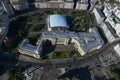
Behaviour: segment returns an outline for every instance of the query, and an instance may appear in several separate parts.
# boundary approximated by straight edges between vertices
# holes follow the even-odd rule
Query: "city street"
[[[45,71],[48,71],[52,69],[63,68],[67,68],[71,70],[77,68],[79,68],[89,66],[89,68],[91,75],[92,80],[98,80],[96,79],[104,80],[108,79],[109,80],[108,73],[106,73],[107,71],[107,67],[111,65],[116,64],[120,62],[119,57],[118,59],[116,55],[110,53],[115,51],[113,51],[114,44],[115,46],[119,41],[120,43],[120,40],[116,40],[118,41],[115,41],[111,43],[109,43],[103,46],[98,52],[93,54],[89,54],[85,56],[81,57],[68,58],[62,59],[52,59],[40,60],[36,59],[26,56],[19,54],[19,56],[14,54],[13,56],[7,55],[0,55],[0,61],[1,61],[0,63],[4,65],[14,65],[12,64],[16,65],[17,63],[20,64],[31,64],[33,66],[39,66],[43,67]],[[17,59],[18,57],[18,62],[15,61],[17,61],[16,57]],[[101,59],[104,60],[106,61],[101,61]],[[50,76],[49,74],[48,77]],[[100,77],[95,77],[98,76]],[[111,62],[112,60],[112,64]]]

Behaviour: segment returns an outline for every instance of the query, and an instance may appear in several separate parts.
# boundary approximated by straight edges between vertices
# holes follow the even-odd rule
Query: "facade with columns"
[[[51,41],[52,45],[61,44],[68,45],[70,39],[68,38],[69,39],[65,38],[42,38],[45,42],[47,40]]]
[[[60,8],[73,9],[74,5],[74,1],[70,0],[52,0],[44,1],[46,0],[40,1],[42,0],[36,0],[35,3],[34,3],[36,8]]]
[[[79,51],[81,55],[85,55],[86,53],[96,49],[99,49],[104,43],[99,33],[98,32],[97,28],[90,28],[89,31],[89,33],[85,32],[77,32],[79,33],[68,31],[63,31],[65,32],[61,31],[57,31],[43,32],[42,37],[43,40],[50,40],[53,45],[60,44],[68,45],[70,43],[68,42],[73,43],[74,43],[74,47]]]

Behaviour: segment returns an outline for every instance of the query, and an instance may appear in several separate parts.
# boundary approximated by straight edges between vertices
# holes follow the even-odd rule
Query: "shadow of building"
[[[68,78],[69,80],[73,80],[73,78],[77,78],[77,80],[92,80],[91,77],[90,70],[89,72],[88,66],[80,68],[70,70],[65,73],[59,77],[57,78],[60,79],[64,79]]]
[[[19,55],[18,53],[7,53],[9,54],[1,52],[0,52],[0,68],[1,66],[0,71],[0,75],[4,75],[2,74],[6,73],[6,71],[16,66],[18,61]]]

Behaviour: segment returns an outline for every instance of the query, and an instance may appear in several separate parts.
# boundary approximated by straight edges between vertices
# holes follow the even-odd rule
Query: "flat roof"
[[[69,25],[68,27],[66,16],[61,15],[57,14],[53,14],[52,16],[51,14],[49,18],[50,22],[50,27],[64,27],[69,28]]]
[[[43,42],[43,40],[39,40],[39,42],[37,46],[34,46],[29,43],[29,40],[25,39],[20,43],[19,48],[25,50],[32,52],[36,54],[39,54],[39,50],[41,49],[41,46]]]

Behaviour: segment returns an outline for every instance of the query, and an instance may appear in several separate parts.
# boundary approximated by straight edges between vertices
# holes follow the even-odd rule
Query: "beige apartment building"
[[[15,10],[22,10],[29,9],[29,7],[28,0],[10,0],[10,2]]]
[[[41,0],[43,1],[40,0],[36,0],[35,3],[35,7],[38,8],[60,8],[73,9],[74,3],[72,0]]]

